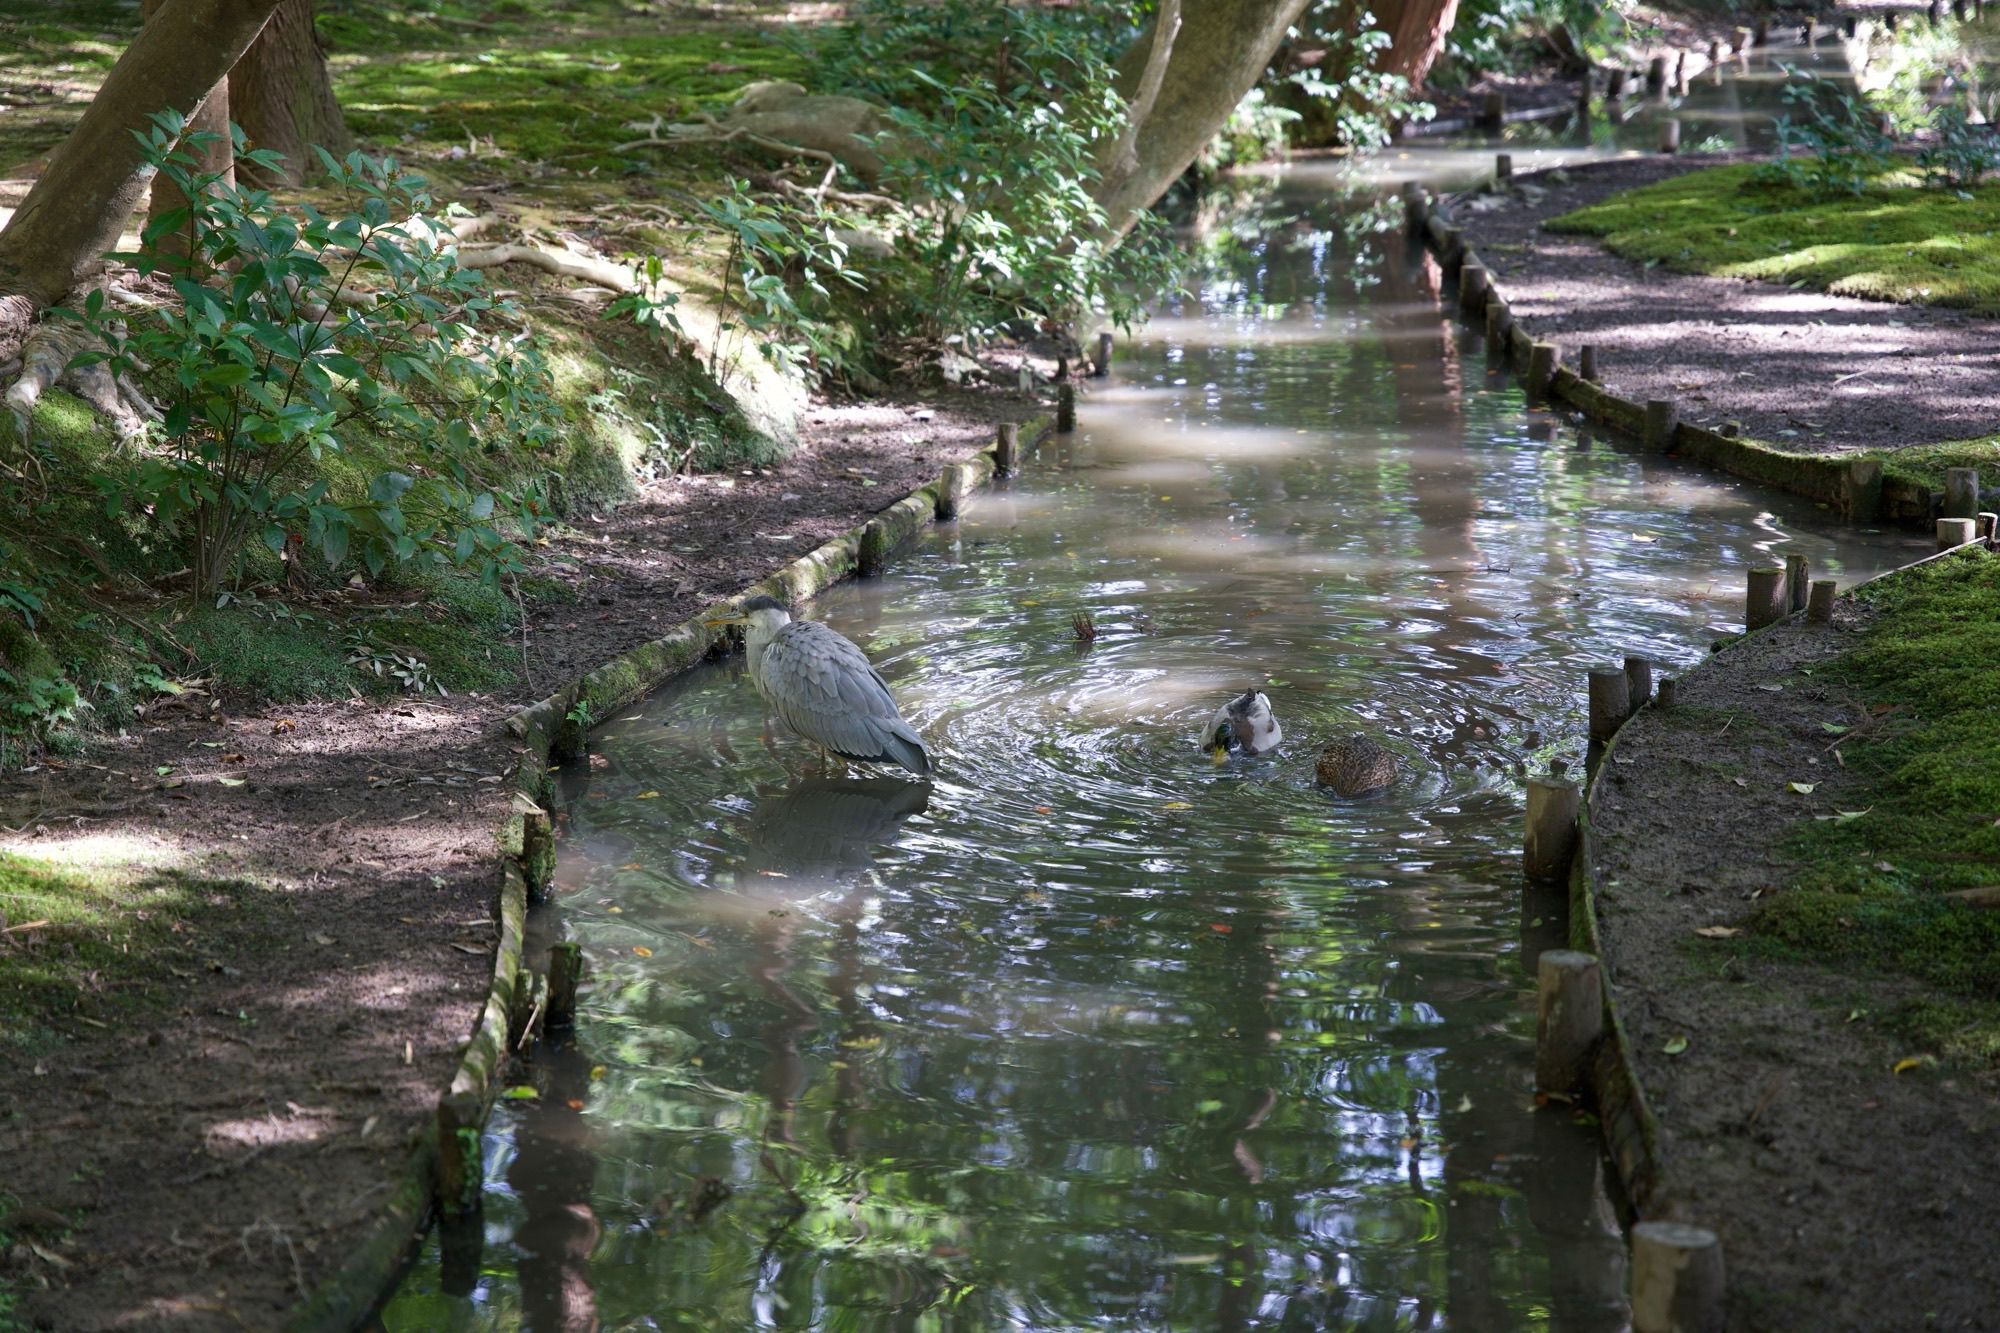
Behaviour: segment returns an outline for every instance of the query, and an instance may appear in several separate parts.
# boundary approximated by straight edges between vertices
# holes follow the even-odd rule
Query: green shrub
[[[1777,159],[1760,170],[1760,178],[1783,183],[1818,194],[1860,194],[1869,181],[1886,163],[1893,146],[1880,127],[1880,117],[1863,96],[1850,92],[1820,74],[1787,68],[1787,83],[1782,94],[1791,111],[1777,119],[1775,130],[1780,150]]]
[[[485,456],[509,439],[543,444],[555,434],[549,376],[535,347],[481,329],[481,319],[505,313],[476,274],[460,269],[421,219],[432,206],[419,181],[358,153],[341,162],[319,153],[331,182],[359,197],[356,211],[331,219],[308,206],[284,213],[265,195],[200,171],[197,156],[217,136],[187,133],[179,116],[164,114],[140,137],[147,157],[193,204],[162,214],[144,232],[145,251],[118,257],[169,281],[179,302],[122,317],[94,290],[79,311],[60,312],[84,323],[103,345],[76,358],[76,365],[107,360],[117,373],[137,373],[164,405],[163,418],[136,462],[98,477],[108,511],[146,510],[162,528],[187,542],[197,597],[213,597],[253,536],[277,551],[296,533],[337,567],[353,552],[372,574],[399,563],[473,565],[489,580],[517,567],[506,521],[531,529],[538,513],[533,488],[511,489],[486,477]],[[361,496],[336,493],[329,472],[364,432],[400,453],[399,465],[374,473]],[[275,169],[275,155],[248,152],[245,159]]]

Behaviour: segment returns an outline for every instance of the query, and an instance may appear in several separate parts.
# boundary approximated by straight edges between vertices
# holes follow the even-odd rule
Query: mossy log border
[[[1924,486],[1885,475],[1880,458],[1849,453],[1821,455],[1790,452],[1759,441],[1730,436],[1683,420],[1674,426],[1667,455],[1811,499],[1855,523],[1885,521],[1928,530],[1941,495]],[[1513,314],[1496,272],[1465,240],[1444,202],[1419,186],[1409,195],[1418,217],[1417,234],[1447,268],[1479,263],[1487,272],[1485,304],[1477,310],[1450,301],[1459,317],[1484,330],[1486,308],[1499,307],[1507,332],[1505,345],[1488,353],[1508,362],[1518,379],[1528,382],[1536,339]],[[1645,436],[1646,405],[1625,398],[1559,364],[1547,382],[1547,396],[1575,407],[1587,418],[1639,441]]]
[[[703,619],[751,595],[768,594],[792,602],[803,601],[857,573],[877,571],[936,517],[955,517],[958,501],[990,482],[997,472],[993,445],[943,468],[939,477],[724,602],[713,605],[664,634],[570,681],[560,690],[511,716],[503,726],[521,745],[510,783],[512,806],[497,838],[502,861],[496,872],[500,931],[486,1003],[454,1074],[438,1099],[475,1098],[484,1119],[498,1093],[516,1001],[526,996],[522,952],[527,908],[547,885],[555,861],[551,807],[553,763],[582,753],[588,728],[705,659],[723,640]],[[435,1117],[419,1134],[384,1206],[346,1261],[291,1311],[284,1326],[288,1333],[341,1333],[358,1327],[394,1289],[433,1215],[440,1154]],[[1020,424],[1023,447],[1032,448],[1053,431],[1054,417],[1043,412]]]

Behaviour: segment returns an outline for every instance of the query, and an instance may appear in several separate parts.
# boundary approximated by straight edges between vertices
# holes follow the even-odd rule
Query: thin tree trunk
[[[1391,38],[1391,44],[1382,55],[1381,70],[1405,78],[1413,91],[1421,90],[1433,64],[1441,52],[1455,20],[1458,0],[1382,0],[1377,23]]]
[[[101,268],[103,254],[112,249],[152,177],[132,132],[148,128],[150,114],[170,109],[190,116],[255,38],[278,0],[168,0],[154,20],[146,24],[111,71],[74,131],[52,152],[44,172],[0,236],[0,360],[14,355],[37,313]]]
[[[230,105],[252,148],[273,150],[285,158],[284,172],[275,179],[249,164],[243,164],[244,173],[261,185],[298,185],[317,172],[313,145],[342,157],[354,147],[332,89],[324,51],[314,25],[314,0],[280,0],[266,28],[229,74]]]
[[[200,106],[187,122],[187,132],[212,133],[220,137],[199,154],[198,173],[219,174],[225,184],[234,184],[234,155],[230,137],[229,90],[227,80],[219,80],[209,91]],[[177,185],[166,176],[155,176],[150,190],[148,224],[169,212],[187,207],[189,202]],[[159,238],[155,248],[161,253],[186,256],[188,246],[186,234],[178,232]],[[168,0],[144,0],[143,11],[149,23]]]
[[[1308,0],[1183,0],[1178,17],[1180,25],[1149,113],[1138,121],[1124,169],[1107,170],[1094,193],[1106,212],[1109,232],[1120,237],[1176,181],[1256,82]],[[1132,106],[1142,101],[1155,34],[1150,26],[1121,58],[1116,90]],[[1172,7],[1163,7],[1161,12],[1173,21]]]

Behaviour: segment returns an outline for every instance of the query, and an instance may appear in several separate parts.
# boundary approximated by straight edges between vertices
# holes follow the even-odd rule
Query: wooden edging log
[[[1618,396],[1599,383],[1600,349],[1591,346],[1576,372],[1557,363],[1546,376],[1544,397],[1569,403],[1590,419],[1641,441],[1644,446],[1738,477],[1809,498],[1855,523],[1885,519],[1929,531],[1942,495],[1899,479],[1885,479],[1881,459],[1867,456],[1799,454],[1680,419],[1678,405],[1664,399],[1645,404]],[[1467,319],[1484,322],[1489,355],[1508,361],[1534,394],[1539,370],[1533,357],[1537,339],[1520,326],[1491,266],[1482,262],[1484,310],[1466,309]],[[1410,230],[1437,254],[1451,284],[1463,283],[1460,264],[1475,260],[1444,203],[1416,184],[1402,193]],[[1446,289],[1458,295],[1463,289],[1455,285]]]
[[[286,1316],[286,1333],[334,1333],[356,1328],[399,1279],[410,1252],[443,1199],[460,1206],[477,1197],[478,1132],[495,1099],[519,1005],[528,990],[522,965],[523,932],[531,894],[544,885],[554,857],[549,814],[551,760],[580,754],[588,728],[704,659],[722,640],[702,622],[726,604],[708,608],[663,635],[585,674],[509,718],[504,727],[522,746],[511,781],[512,805],[499,834],[498,914],[501,928],[484,1009],[429,1127],[419,1136],[370,1228],[343,1263]],[[857,573],[865,534],[880,514],[818,547],[728,600],[764,593],[795,603]],[[959,500],[996,475],[994,447],[946,468],[939,478],[899,499],[890,509],[922,519],[955,517]],[[1053,419],[1044,413],[1019,426],[1020,437],[1036,443],[1050,433]]]

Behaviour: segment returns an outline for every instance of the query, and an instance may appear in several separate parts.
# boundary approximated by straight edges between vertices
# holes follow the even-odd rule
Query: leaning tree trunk
[[[14,356],[39,310],[60,299],[102,266],[102,256],[113,248],[152,176],[132,132],[147,128],[151,114],[170,109],[189,116],[255,38],[279,0],[169,0],[154,20],[145,24],[110,73],[75,129],[51,154],[44,172],[0,235],[0,361]]]
[[[281,0],[260,37],[238,62],[228,78],[230,105],[252,148],[269,149],[282,155],[286,166],[277,178],[245,162],[239,169],[262,185],[302,185],[317,163],[311,149],[314,144],[342,157],[354,147],[332,89],[324,51],[314,25],[314,0]]]
[[[225,184],[234,184],[234,156],[230,133],[229,90],[227,80],[219,80],[210,90],[195,113],[188,118],[186,131],[213,134],[219,137],[200,152],[197,172],[206,175],[218,175]],[[189,200],[177,185],[165,175],[156,175],[152,182],[148,210],[148,224],[173,210],[189,207]],[[155,247],[160,253],[185,256],[188,252],[188,237],[183,231],[158,238]],[[149,23],[168,0],[144,0],[142,11]]]
[[[1185,0],[1178,6],[1161,4],[1155,21],[1121,58],[1116,90],[1136,112],[1136,131],[1120,144],[1125,160],[1106,169],[1094,193],[1106,212],[1109,232],[1119,237],[1177,180],[1257,81],[1308,0]]]
[[[1377,23],[1390,35],[1391,43],[1383,54],[1380,67],[1383,72],[1405,78],[1413,91],[1421,90],[1433,64],[1441,52],[1455,20],[1458,0],[1382,0]]]

